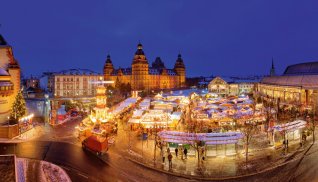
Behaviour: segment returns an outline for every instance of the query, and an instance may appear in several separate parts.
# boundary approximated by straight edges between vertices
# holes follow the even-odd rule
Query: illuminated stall
[[[162,141],[166,142],[172,146],[192,145],[196,142],[198,142],[202,143],[202,147],[206,148],[205,153],[207,157],[211,156],[224,155],[229,155],[236,154],[237,152],[237,145],[242,138],[243,138],[243,134],[239,132],[235,132],[213,133],[191,133],[175,131],[161,131],[158,135],[161,139]],[[191,148],[189,152],[190,154],[194,154],[195,152],[193,148]]]

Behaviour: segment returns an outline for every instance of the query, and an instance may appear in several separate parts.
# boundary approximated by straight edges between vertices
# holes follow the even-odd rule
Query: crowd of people
[[[167,147],[166,152],[163,148],[161,151],[162,161],[163,164],[165,164],[165,161],[166,155],[168,159],[169,169],[172,169],[172,160],[173,156],[172,152],[171,152],[169,147]],[[181,160],[187,159],[188,149],[185,147],[180,146],[175,148],[175,155],[177,159],[180,154],[181,156]]]

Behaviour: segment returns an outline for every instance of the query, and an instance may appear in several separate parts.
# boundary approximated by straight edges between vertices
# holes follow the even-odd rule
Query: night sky
[[[318,60],[318,1],[311,1],[243,0],[213,0],[199,1],[195,0],[139,1],[98,0],[94,1],[64,0],[57,1],[29,0],[11,1],[1,1],[0,12],[0,32],[13,47],[15,56],[19,61],[25,75],[37,75],[45,71],[56,71],[71,68],[87,68],[101,73],[104,62],[107,54],[110,53],[115,67],[130,67],[139,39],[143,45],[145,53],[150,63],[159,55],[168,67],[173,67],[179,50],[182,54],[187,70],[187,76],[230,75],[241,75],[268,74],[273,56],[278,74],[282,73],[287,65],[302,62]]]

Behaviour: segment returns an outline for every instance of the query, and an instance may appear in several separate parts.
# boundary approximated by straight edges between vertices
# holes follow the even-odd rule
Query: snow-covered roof
[[[316,75],[307,75],[289,76],[285,75],[281,76],[277,76],[265,77],[261,82],[261,83],[266,84],[278,85],[285,86],[293,86],[307,88],[318,88],[318,74]]]
[[[233,144],[238,143],[239,140],[243,138],[243,134],[239,132],[235,132],[215,133],[190,133],[175,131],[162,131],[157,134],[161,137],[163,141],[176,143],[183,144],[188,143],[192,143],[196,141],[206,141],[204,142],[208,145],[225,144]]]
[[[56,72],[49,72],[50,74],[57,75],[99,75],[101,74],[94,71],[87,69],[74,68],[72,69],[63,70]]]
[[[318,73],[318,62],[306,62],[308,63],[303,63],[291,65],[287,67],[284,73],[284,75],[317,75]]]
[[[1,68],[0,69],[0,76],[9,76],[9,74],[5,69]]]
[[[152,75],[160,75],[162,73],[163,69],[153,68],[155,67],[150,67],[149,70],[149,74]],[[175,71],[172,69],[166,69],[168,75],[177,75]]]
[[[112,75],[116,75],[119,73],[120,69],[123,74],[124,75],[131,75],[132,73],[132,68],[120,68],[115,70],[114,70],[112,74]]]
[[[149,68],[149,74],[154,75],[159,75],[160,74],[160,70],[156,68]]]
[[[169,75],[176,75],[175,71],[172,69],[167,69],[168,76]]]

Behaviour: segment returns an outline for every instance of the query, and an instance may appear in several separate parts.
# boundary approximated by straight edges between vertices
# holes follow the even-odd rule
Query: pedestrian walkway
[[[78,134],[76,130],[75,131],[75,127],[81,120],[81,118],[75,118],[70,121],[63,124],[62,125],[52,126],[47,123],[37,123],[34,127],[27,131],[11,139],[5,138],[0,138],[0,143],[16,143],[28,141],[32,140],[47,141],[59,141],[71,143],[76,145],[80,145],[80,142],[78,138]]]
[[[283,148],[277,149],[269,145],[267,141],[258,141],[260,146],[250,145],[248,165],[246,165],[245,158],[245,151],[242,145],[239,147],[237,155],[223,155],[211,157],[207,157],[203,160],[198,161],[197,155],[190,156],[186,159],[182,158],[180,150],[178,153],[178,157],[176,157],[174,149],[171,149],[172,157],[172,168],[169,169],[168,155],[165,148],[165,161],[163,164],[159,148],[156,149],[156,160],[154,163],[154,140],[151,139],[142,141],[141,138],[136,137],[136,133],[128,131],[126,127],[121,127],[118,132],[115,150],[127,151],[128,147],[130,151],[127,156],[135,161],[140,162],[152,168],[183,175],[206,177],[210,178],[231,177],[250,174],[253,173],[257,173],[263,170],[273,167],[299,156],[303,150],[300,146],[298,140],[291,141],[288,149],[288,153],[284,154]],[[311,140],[310,137],[306,145],[310,144]]]

